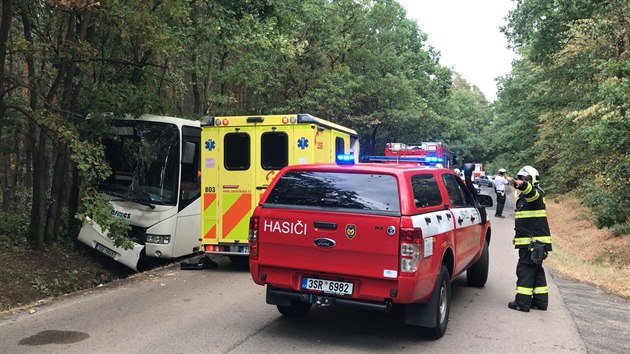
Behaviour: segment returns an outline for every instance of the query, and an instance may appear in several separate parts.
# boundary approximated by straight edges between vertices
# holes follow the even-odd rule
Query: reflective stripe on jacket
[[[515,228],[515,248],[528,248],[532,241],[539,241],[544,243],[547,251],[552,251],[552,240],[546,215],[546,207],[544,201],[544,191],[538,187],[531,184],[525,180],[519,189],[521,193],[516,203]]]

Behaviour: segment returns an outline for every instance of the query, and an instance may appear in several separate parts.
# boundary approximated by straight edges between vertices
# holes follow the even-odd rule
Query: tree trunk
[[[47,172],[45,155],[46,139],[46,135],[44,129],[36,125],[35,117],[31,116],[28,123],[29,127],[29,142],[32,155],[32,190],[31,221],[27,237],[29,245],[36,250],[43,248],[44,232],[45,228],[46,188],[46,176]],[[37,107],[37,84],[34,60],[32,53],[26,52],[25,58],[27,63],[28,75],[28,88],[29,104],[32,111],[36,111]],[[28,11],[26,2],[21,2],[21,15],[25,40],[31,45],[33,45],[30,20],[28,16]]]
[[[71,239],[75,239],[78,235],[79,232],[82,225],[82,222],[78,220],[75,216],[78,210],[79,190],[79,177],[78,170],[73,162],[69,161],[70,165],[71,175],[71,183],[68,195],[68,234]]]
[[[2,177],[0,183],[2,187],[2,211],[8,211],[14,209],[10,206],[12,206],[11,183],[10,184],[11,177],[11,153],[8,151],[2,151],[2,159],[3,163],[2,170]]]
[[[3,130],[5,116],[4,113],[5,109],[4,105],[5,85],[4,81],[5,73],[5,66],[6,50],[10,29],[12,17],[12,13],[11,0],[2,0],[2,10],[0,28],[0,134]]]
[[[5,107],[4,103],[5,89],[5,68],[6,50],[12,17],[12,13],[11,0],[2,0],[1,18],[0,27],[0,137],[3,136],[5,124]],[[2,210],[6,210],[10,207],[11,197],[9,181],[10,177],[10,152],[3,152],[2,155],[3,162],[2,189]]]
[[[62,147],[58,147],[57,157],[56,158],[50,194],[51,198],[49,203],[46,221],[45,237],[44,241],[46,245],[52,245],[58,238],[61,211],[63,207],[64,193],[64,184],[62,183],[67,172],[67,150]]]
[[[203,110],[204,114],[208,114],[210,110],[209,101],[208,99],[210,94],[211,86],[213,83],[213,68],[215,60],[215,46],[211,45],[207,68],[206,69],[206,76],[203,89]]]
[[[199,86],[199,80],[196,69],[198,60],[198,57],[196,53],[193,53],[191,60],[193,65],[193,69],[191,73],[192,88],[193,92],[194,102],[193,106],[194,108],[194,114],[197,115],[201,114],[201,102]]]
[[[32,130],[33,136],[31,142],[33,146],[33,192],[33,196],[31,212],[31,220],[29,236],[29,245],[35,250],[41,250],[44,246],[46,218],[47,194],[46,182],[48,171],[46,152],[46,134],[43,128],[36,128]],[[39,140],[36,136],[37,131],[39,131]],[[31,92],[31,96],[36,94]]]
[[[376,139],[377,131],[380,126],[381,125],[376,125],[372,130],[372,132],[370,136],[370,141],[367,154],[370,155],[374,155],[374,152],[376,144]]]

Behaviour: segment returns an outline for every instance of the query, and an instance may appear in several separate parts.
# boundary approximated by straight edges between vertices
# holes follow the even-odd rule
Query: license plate
[[[301,285],[302,289],[306,290],[310,290],[322,292],[330,294],[343,295],[352,295],[353,291],[353,283],[348,282],[336,281],[313,278],[303,277]]]
[[[249,253],[249,246],[229,246],[229,250],[230,252],[245,253]]]
[[[106,247],[99,243],[96,243],[95,248],[95,249],[108,256],[114,259],[117,254],[116,252]]]

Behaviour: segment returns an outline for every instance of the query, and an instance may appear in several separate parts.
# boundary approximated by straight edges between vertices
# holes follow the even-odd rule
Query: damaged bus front
[[[133,241],[133,248],[127,249],[115,246],[113,241],[101,229],[99,225],[88,218],[84,224],[77,238],[85,244],[135,270],[140,271],[153,260],[175,258],[200,251],[200,182],[199,169],[200,147],[200,122],[171,117],[144,115],[136,119],[122,119],[113,121],[117,134],[114,138],[105,140],[105,157],[113,172],[99,187],[99,191],[108,195],[112,207],[112,215],[126,219],[131,227],[128,235]]]

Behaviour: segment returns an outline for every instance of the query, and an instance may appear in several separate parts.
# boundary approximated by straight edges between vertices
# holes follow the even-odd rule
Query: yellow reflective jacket
[[[544,201],[544,191],[540,188],[526,181],[518,188],[521,192],[516,203],[515,228],[515,248],[529,248],[531,241],[539,241],[545,244],[545,251],[552,251],[552,240],[546,214],[546,207]]]

